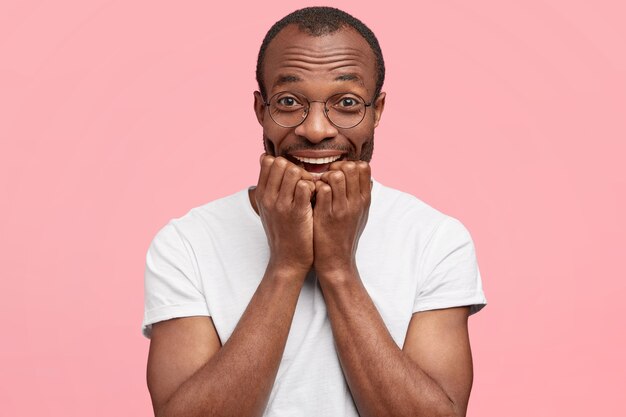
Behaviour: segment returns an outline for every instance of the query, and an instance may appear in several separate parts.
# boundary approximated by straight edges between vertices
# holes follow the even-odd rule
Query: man
[[[374,34],[358,20],[336,9],[315,7],[299,10],[279,21],[267,34],[260,51],[257,72],[259,91],[254,93],[254,112],[263,129],[265,152],[261,159],[257,186],[191,210],[187,215],[169,222],[155,237],[147,254],[144,334],[151,338],[147,378],[156,416],[464,416],[472,383],[472,365],[467,326],[468,315],[486,305],[471,237],[461,223],[415,198],[372,181],[370,169],[375,129],[379,123],[385,103],[383,58]]]

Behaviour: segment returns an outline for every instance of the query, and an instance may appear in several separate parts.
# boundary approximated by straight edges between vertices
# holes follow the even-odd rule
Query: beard
[[[263,146],[266,154],[276,157],[279,156],[285,156],[292,152],[302,150],[338,150],[346,153],[345,160],[350,160],[354,161],[361,160],[369,163],[372,159],[374,146],[374,135],[373,135],[362,143],[360,158],[356,150],[353,146],[347,146],[328,143],[323,143],[319,145],[312,144],[307,140],[305,138],[299,137],[298,143],[293,144],[282,150],[280,155],[277,155],[274,143],[270,138],[263,133]]]

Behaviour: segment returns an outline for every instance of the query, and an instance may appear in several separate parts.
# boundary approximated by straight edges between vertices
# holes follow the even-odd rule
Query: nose
[[[330,123],[324,112],[324,102],[311,102],[307,116],[303,123],[297,126],[294,133],[305,138],[309,141],[316,144],[326,139],[335,137],[338,133],[336,127]]]

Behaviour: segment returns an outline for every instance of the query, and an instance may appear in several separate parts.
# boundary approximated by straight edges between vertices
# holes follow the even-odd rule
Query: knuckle
[[[369,163],[368,163],[365,161],[359,161],[358,164],[358,169],[361,171],[369,171],[370,167]]]
[[[289,175],[291,177],[295,178],[300,176],[300,168],[294,165],[292,165],[287,169],[286,174]]]
[[[344,179],[344,175],[343,172],[339,171],[335,171],[330,174],[330,179],[334,181],[340,181]]]
[[[268,167],[272,165],[274,161],[275,158],[271,156],[267,155],[265,156],[264,156],[261,162],[261,163],[263,167]]]
[[[357,165],[355,162],[351,161],[348,161],[344,163],[343,167],[343,171],[347,173],[352,173],[356,171],[357,169]]]
[[[262,206],[268,208],[266,207],[270,207],[272,204],[272,200],[267,196],[263,196],[259,201]]]
[[[278,166],[282,168],[287,167],[285,166],[289,163],[288,162],[284,157],[280,156],[275,159],[274,163]]]
[[[309,186],[304,180],[300,180],[296,183],[296,187],[302,191],[306,191],[309,190]]]
[[[333,216],[338,220],[342,222],[347,218],[349,217],[346,209],[345,208],[341,208],[333,207]]]

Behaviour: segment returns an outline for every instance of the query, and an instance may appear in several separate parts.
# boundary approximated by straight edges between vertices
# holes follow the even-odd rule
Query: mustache
[[[281,150],[280,155],[283,156],[296,151],[311,150],[311,151],[330,150],[339,151],[347,154],[347,159],[356,159],[356,151],[353,146],[340,144],[324,141],[318,144],[314,144],[308,141],[306,138],[298,137],[298,142],[292,144]],[[273,149],[273,141],[265,135],[263,136],[271,143]],[[279,156],[277,152],[273,152],[275,156]]]
[[[348,153],[355,153],[352,147],[336,144],[332,144],[314,145],[307,143],[303,143],[301,144],[297,144],[291,145],[284,149],[281,153],[286,154],[291,153],[296,151],[307,150],[317,151],[322,150],[336,150]]]
[[[357,154],[357,150],[352,143],[347,143],[343,144],[334,142],[334,139],[326,139],[317,144],[312,143],[306,138],[298,136],[295,143],[290,144],[278,152],[274,145],[275,141],[264,132],[262,133],[264,150],[269,154],[276,157],[280,155],[284,157],[291,153],[298,151],[315,151],[328,150],[339,151],[346,154],[345,159],[354,161],[358,160],[371,161],[374,139],[373,135],[364,141],[360,154]]]

